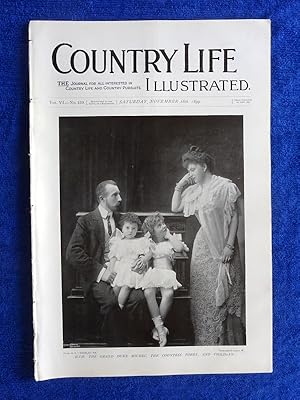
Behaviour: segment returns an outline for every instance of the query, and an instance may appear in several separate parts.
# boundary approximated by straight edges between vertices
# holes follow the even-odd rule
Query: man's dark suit
[[[78,269],[81,274],[81,283],[86,295],[92,297],[98,304],[101,317],[101,336],[111,345],[123,345],[128,341],[127,334],[134,336],[131,340],[142,342],[145,336],[145,322],[147,310],[143,293],[140,289],[132,291],[125,308],[122,312],[119,310],[117,299],[111,287],[108,283],[101,281],[97,284],[96,280],[104,264],[105,238],[105,231],[102,217],[98,208],[79,218],[66,251],[66,258],[70,265]],[[114,214],[114,219],[117,225],[118,219],[118,215]]]

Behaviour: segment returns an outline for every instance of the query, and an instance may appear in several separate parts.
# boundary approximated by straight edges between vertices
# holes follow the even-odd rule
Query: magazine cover
[[[271,198],[270,193],[270,22],[266,20],[202,21],[64,22],[32,21],[29,28],[30,74],[30,133],[32,252],[35,376],[37,380],[63,377],[272,372]]]

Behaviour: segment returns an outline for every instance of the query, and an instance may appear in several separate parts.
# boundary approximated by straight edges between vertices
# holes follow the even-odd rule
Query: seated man
[[[126,345],[130,340],[133,344],[140,345],[145,344],[147,328],[149,317],[144,296],[142,290],[133,290],[123,311],[121,311],[118,305],[117,299],[112,289],[111,284],[115,277],[115,273],[108,270],[104,260],[106,238],[114,235],[119,216],[116,212],[122,201],[119,189],[116,183],[111,180],[100,182],[96,189],[96,195],[98,203],[98,207],[93,211],[79,218],[67,248],[66,254],[66,258],[70,265],[76,268],[80,271],[82,279],[82,285],[86,295],[91,298],[97,303],[101,325],[101,330],[100,334],[107,343],[111,346],[119,346]],[[140,270],[141,274],[145,271]]]

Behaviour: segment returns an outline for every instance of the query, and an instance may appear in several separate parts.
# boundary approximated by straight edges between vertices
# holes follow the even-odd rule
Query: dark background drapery
[[[168,117],[68,117],[60,118],[60,146],[61,206],[62,240],[64,248],[74,227],[76,212],[81,211],[90,211],[96,206],[95,187],[101,180],[114,179],[120,188],[123,201],[122,206],[123,211],[170,211],[172,195],[175,183],[186,173],[181,164],[181,156],[188,148],[189,144],[196,144],[210,152],[216,159],[216,174],[232,179],[243,192],[243,141],[241,116],[216,116],[198,117],[186,116]]]
[[[95,188],[101,180],[112,179],[116,181],[121,191],[123,211],[156,211],[169,212],[171,208],[171,200],[175,184],[186,172],[182,166],[181,157],[191,144],[196,144],[214,156],[216,161],[215,173],[233,180],[243,193],[243,116],[134,116],[127,117],[105,116],[103,117],[61,117],[59,122],[60,152],[61,239],[62,245],[63,279],[64,297],[74,284],[74,273],[66,264],[64,260],[66,247],[76,223],[76,213],[80,211],[90,211],[96,207]]]

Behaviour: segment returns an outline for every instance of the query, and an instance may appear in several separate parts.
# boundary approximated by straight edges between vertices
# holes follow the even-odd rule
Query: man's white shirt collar
[[[101,215],[103,219],[106,219],[108,215],[109,215],[111,218],[113,213],[112,212],[108,212],[106,209],[99,204],[98,208]]]

